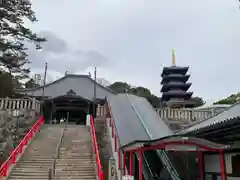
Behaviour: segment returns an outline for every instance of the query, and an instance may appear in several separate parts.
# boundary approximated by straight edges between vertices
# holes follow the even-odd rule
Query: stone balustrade
[[[39,113],[40,111],[40,102],[35,99],[30,98],[24,99],[16,99],[4,98],[0,98],[0,110],[15,110],[17,111],[10,111],[14,114],[12,115],[17,114],[18,111],[17,110],[28,109],[34,110],[35,111]]]
[[[97,117],[104,117],[106,114],[106,110],[104,105],[98,105],[97,108],[97,112],[96,113]]]
[[[38,118],[40,111],[40,102],[34,99],[17,99],[3,98],[5,99],[0,99],[0,157],[1,155],[0,161],[0,165],[7,158],[9,154],[16,146],[26,133],[32,126],[36,121]]]
[[[211,116],[214,115],[214,112],[210,110],[204,110],[186,109],[176,109],[164,108],[162,109],[157,109],[157,111],[160,117],[165,121],[167,121],[173,123],[190,123],[194,121],[202,120]]]

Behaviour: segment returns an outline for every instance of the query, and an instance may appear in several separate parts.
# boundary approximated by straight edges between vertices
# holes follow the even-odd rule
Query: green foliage
[[[124,82],[115,82],[109,86],[109,88],[119,93],[123,93],[127,92],[138,96],[144,97],[151,103],[154,108],[164,107],[163,103],[162,103],[160,98],[151,93],[150,90],[144,87],[138,86],[140,87],[130,87],[132,86]],[[205,103],[202,98],[198,97],[193,97],[191,100],[193,101],[194,107],[198,107],[204,104]]]
[[[13,92],[12,77],[9,73],[1,72],[0,73],[0,98],[8,97],[12,96]]]
[[[232,94],[228,97],[220,100],[214,103],[215,104],[230,104],[230,105],[235,103],[239,100],[240,96],[240,93],[235,93],[237,94]]]
[[[35,88],[41,86],[38,84],[31,78],[30,80],[25,83],[25,88]]]
[[[129,84],[121,82],[116,82],[114,83],[110,85],[109,84],[109,88],[119,93],[121,93],[128,92],[131,88],[131,86]]]
[[[194,106],[195,107],[199,107],[205,104],[204,100],[200,97],[192,97],[191,101],[192,99]]]
[[[37,49],[40,48],[40,43],[45,41],[45,39],[39,37],[28,28],[24,25],[24,21],[36,22],[37,21],[34,13],[31,8],[31,4],[29,0],[1,0],[0,7],[0,66],[0,70],[8,70],[9,73],[14,74],[22,75],[25,77],[31,71],[23,66],[31,62],[27,59],[26,48],[24,45],[24,41],[27,41],[35,43]]]
[[[152,94],[149,89],[140,86],[138,87],[130,87],[132,86],[124,82],[115,82],[108,87],[118,93],[123,93],[127,92],[138,96],[144,97],[151,103],[153,107],[158,108],[159,108],[161,101],[160,103],[160,98]]]
[[[18,79],[10,74],[11,73],[5,72],[1,72],[0,70],[0,98],[8,97],[12,97],[14,94],[14,88],[21,88],[21,84]]]

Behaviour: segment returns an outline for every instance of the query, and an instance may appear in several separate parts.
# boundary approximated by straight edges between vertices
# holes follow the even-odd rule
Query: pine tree
[[[32,22],[36,22],[37,20],[34,12],[33,12],[31,4],[29,0],[0,0],[0,71],[4,69],[4,70],[8,70],[10,74],[14,74],[20,77],[25,77],[31,71],[23,66],[31,62],[30,61],[27,56],[26,49],[24,45],[24,41],[28,41],[34,43],[37,49],[40,49],[40,43],[45,41],[45,38],[38,37],[36,33],[33,33],[30,29],[25,26],[24,21],[28,20]]]

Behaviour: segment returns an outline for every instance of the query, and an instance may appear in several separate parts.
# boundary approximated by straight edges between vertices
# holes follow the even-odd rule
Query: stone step
[[[82,161],[87,160],[91,160],[94,158],[92,157],[86,157],[72,156],[67,156],[69,157],[65,156],[60,156],[59,159],[72,159],[70,160],[74,159],[72,160],[77,159]]]
[[[43,171],[31,172],[29,171],[28,173],[20,171],[16,171],[12,172],[11,176],[36,176],[34,175],[40,176],[44,176],[48,175],[48,171]]]
[[[37,163],[41,162],[44,163],[53,162],[54,159],[52,159],[46,158],[48,159],[44,158],[42,159],[38,158],[40,159],[28,159],[30,160],[26,159],[22,159],[20,163]]]
[[[48,175],[46,176],[40,176],[42,177],[38,176],[11,176],[7,179],[10,180],[48,180]]]
[[[60,177],[54,177],[53,180],[96,180],[96,176],[62,176]]]
[[[93,168],[94,164],[93,163],[91,164],[85,164],[71,165],[71,166],[67,164],[57,164],[55,169],[63,170],[66,169],[92,169],[90,168],[95,169]]]
[[[95,162],[93,160],[89,161],[91,160],[87,161],[78,161],[80,160],[76,161],[75,159],[70,160],[72,159],[65,160],[67,159],[64,160],[60,161],[62,160],[58,160],[57,159],[56,164],[61,165],[72,165],[70,164],[77,165],[92,164]]]
[[[56,171],[69,171],[67,170],[71,171],[80,170],[81,171],[82,170],[86,171],[84,170],[94,170],[95,171],[92,165],[76,166],[73,165],[69,166],[58,166],[56,169]]]
[[[35,168],[36,167],[42,167],[47,166],[48,167],[52,165],[54,163],[40,163],[34,162],[36,163],[26,163],[28,164],[24,163],[26,164],[22,163],[19,163],[16,167],[16,168],[19,167],[25,168],[26,166],[26,168],[31,167]]]
[[[33,172],[44,171],[48,171],[49,169],[49,167],[44,166],[40,167],[42,166],[38,167],[33,167],[35,168],[29,167],[23,167],[25,168],[21,167],[15,168],[15,172],[20,172],[18,171],[23,172]]]
[[[55,174],[52,178],[52,180],[69,180],[67,179],[76,180],[96,180],[96,173],[95,164],[93,158],[93,153],[91,137],[89,127],[83,126],[78,126],[74,125],[72,126],[68,126],[64,133],[62,141],[60,145],[59,154],[58,160],[56,157],[57,147],[62,133],[63,127],[51,126],[40,131],[30,146],[24,154],[21,160],[17,163],[16,167],[12,171],[9,180],[44,180],[44,179],[48,180],[48,174],[49,168],[53,167],[54,158],[55,160]]]

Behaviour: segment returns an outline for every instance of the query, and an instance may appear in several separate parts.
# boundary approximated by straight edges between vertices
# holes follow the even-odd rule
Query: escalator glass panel
[[[181,178],[181,179],[188,180],[194,179],[198,179],[199,174],[198,171],[198,167],[196,159],[196,153],[194,152],[190,152],[172,151],[168,151],[167,154],[169,158],[173,164]]]
[[[145,151],[144,154],[150,167],[151,171],[153,174],[153,179],[158,179],[171,180],[171,177],[169,173],[165,167],[163,165],[158,155],[156,150],[148,150],[150,151]]]

